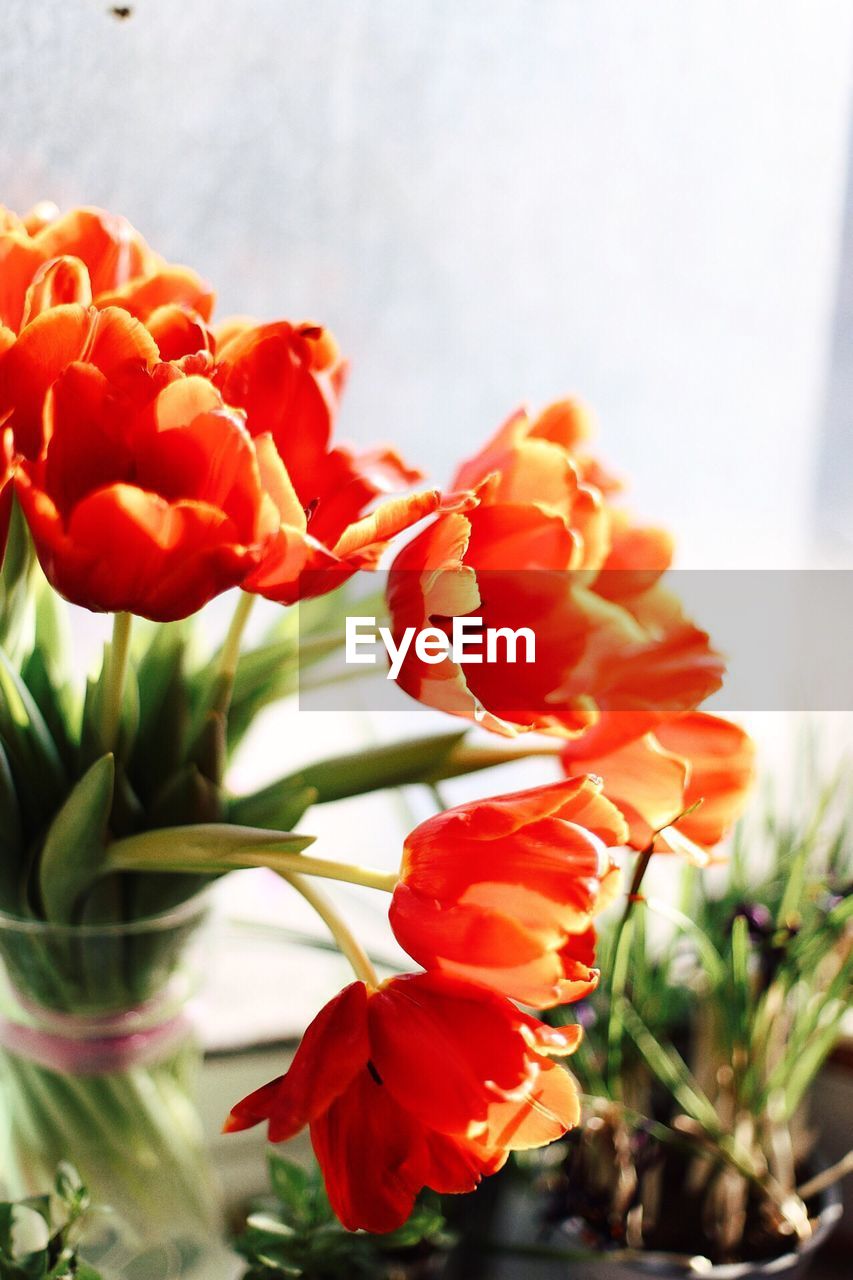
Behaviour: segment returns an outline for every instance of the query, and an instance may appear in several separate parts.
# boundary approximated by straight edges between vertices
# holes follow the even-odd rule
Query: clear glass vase
[[[97,1207],[86,1228],[84,1255],[107,1276],[216,1279],[232,1274],[221,1240],[221,1210],[194,1098],[201,1057],[184,1007],[195,986],[185,955],[207,912],[203,897],[157,917],[120,925],[60,926],[0,915],[0,950],[6,979],[0,1000],[0,1179],[5,1197],[15,1198],[49,1191],[59,1162],[67,1159],[79,1169]]]

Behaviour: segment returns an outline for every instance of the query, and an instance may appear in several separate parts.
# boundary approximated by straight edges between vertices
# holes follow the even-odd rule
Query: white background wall
[[[813,502],[816,450],[837,265],[850,99],[853,6],[843,0],[596,0],[179,0],[137,0],[127,22],[110,17],[106,0],[3,0],[0,16],[0,82],[3,98],[0,198],[20,209],[41,197],[102,203],[127,213],[167,255],[192,262],[218,282],[224,309],[320,318],[334,326],[355,363],[343,429],[357,439],[394,438],[440,479],[518,402],[578,392],[597,408],[606,456],[633,476],[638,506],[676,528],[687,565],[789,565],[802,559]]]

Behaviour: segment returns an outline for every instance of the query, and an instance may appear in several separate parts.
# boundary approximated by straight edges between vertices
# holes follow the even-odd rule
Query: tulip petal
[[[99,293],[97,305],[101,307],[114,306],[123,308],[139,319],[145,321],[159,308],[174,304],[193,313],[205,323],[210,320],[215,300],[215,296],[210,286],[193,271],[186,267],[168,264],[150,274],[138,276],[111,293]]]
[[[33,235],[33,242],[42,255],[43,260],[70,254],[82,260],[88,269],[93,292],[97,294],[119,287],[152,267],[157,259],[145,242],[126,219],[95,208],[78,208],[52,219]]]
[[[580,1102],[577,1088],[572,1078],[565,1069],[551,1062],[542,1061],[536,1081],[528,1094],[521,1099],[496,1102],[489,1107],[486,1129],[481,1140],[487,1146],[519,1150],[541,1147],[560,1137],[568,1130],[577,1126],[580,1120]]]
[[[431,1128],[447,1133],[466,1134],[485,1117],[489,1088],[511,1090],[520,1086],[528,1071],[525,1045],[513,1026],[514,1007],[489,992],[437,973],[407,975],[386,986],[368,1004],[372,1059],[386,1086],[399,1102]],[[441,1071],[435,1071],[435,1061],[441,1062]]]
[[[43,406],[50,387],[72,362],[86,360],[109,376],[133,374],[145,369],[158,358],[157,348],[147,331],[125,312],[114,308],[103,312],[74,304],[55,306],[35,318],[0,359],[0,418],[10,412],[9,422],[15,432],[16,446],[26,458],[37,458],[44,445]]]
[[[382,1234],[396,1229],[409,1218],[416,1197],[428,1179],[432,1167],[423,1126],[363,1069],[347,1090],[310,1124],[312,1144],[323,1174],[331,1206],[347,1230],[363,1229]],[[454,1176],[447,1164],[446,1151],[439,1152],[443,1159],[434,1161],[438,1179],[447,1186]],[[476,1175],[470,1174],[459,1189],[467,1190],[476,1185]],[[462,1181],[458,1168],[455,1176]]]
[[[236,1105],[226,1123],[228,1131],[250,1127],[269,1119],[269,1139],[274,1142],[284,1141],[318,1118],[351,1083],[357,1072],[365,1070],[369,1054],[366,1013],[367,992],[363,983],[355,982],[346,987],[322,1009],[306,1030],[289,1070],[285,1075],[260,1089]]]
[[[71,304],[90,305],[92,300],[91,286],[85,265],[77,258],[67,256],[52,260],[42,265],[34,275],[26,294],[22,321],[23,325],[29,324],[36,316],[56,306]]]
[[[685,807],[684,796],[688,770],[685,760],[663,748],[653,734],[648,734],[604,756],[581,759],[577,758],[578,745],[573,742],[567,752],[571,757],[567,764],[570,769],[599,775],[603,780],[605,794],[620,810],[629,824],[631,846],[644,849],[654,833],[674,820]]]

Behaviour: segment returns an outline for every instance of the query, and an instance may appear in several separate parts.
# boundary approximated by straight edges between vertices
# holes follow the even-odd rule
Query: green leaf
[[[0,740],[0,903],[3,909],[15,914],[20,909],[21,879],[25,853],[21,815],[16,791],[5,748]]]
[[[24,517],[17,500],[13,498],[5,551],[0,572],[0,644],[6,653],[17,659],[21,656],[24,645],[24,636],[28,628],[27,623],[32,611],[32,583],[38,568],[30,534]]]
[[[291,1232],[295,1230],[308,1230],[324,1221],[331,1221],[332,1213],[326,1202],[319,1222],[317,1219],[317,1180],[303,1167],[272,1152],[267,1160],[272,1191],[278,1201],[284,1222]]]
[[[34,643],[22,666],[22,677],[42,713],[67,769],[74,766],[78,724],[75,718],[79,712],[73,690],[69,658],[72,648],[72,639],[65,603],[43,578],[38,578],[35,590],[35,620]]]
[[[222,822],[228,807],[222,789],[201,772],[196,764],[190,763],[176,772],[153,798],[148,808],[146,825],[153,828],[192,824]],[[281,824],[276,824],[278,830],[290,828]],[[261,825],[252,821],[243,825]]]
[[[697,1122],[713,1138],[720,1137],[721,1127],[715,1109],[676,1050],[670,1046],[665,1046],[659,1043],[628,1001],[621,1000],[621,1019],[625,1029],[632,1038],[652,1071],[671,1092],[684,1112]]]
[[[39,866],[40,895],[46,918],[52,922],[69,923],[73,921],[81,897],[102,876],[106,858],[107,827],[113,802],[115,778],[114,756],[107,754],[93,764],[71,791],[48,829]]]
[[[135,742],[127,767],[138,793],[145,803],[169,780],[184,762],[183,752],[189,717],[188,679],[185,672],[185,663],[188,644],[188,627],[183,621],[156,627],[151,642],[139,658],[138,685],[140,697],[140,716]]]
[[[76,761],[76,750],[75,735],[72,726],[74,716],[73,699],[70,686],[57,686],[53,682],[43,648],[39,647],[33,650],[26,659],[22,669],[22,678],[33,697],[42,715],[66,769],[72,769]]]
[[[671,906],[662,900],[650,897],[646,901],[647,908],[656,914],[676,925],[693,943],[702,961],[704,971],[712,985],[716,987],[725,980],[726,971],[723,959],[707,933],[692,919],[683,912]],[[691,867],[690,872],[694,873],[695,869]]]
[[[355,752],[321,761],[276,782],[267,791],[277,788],[291,789],[311,788],[316,791],[316,803],[325,803],[375,790],[428,781],[435,778],[468,730],[361,749]]]
[[[314,842],[315,837],[223,824],[197,824],[155,830],[128,837],[114,842],[109,846],[104,871],[132,871],[217,874],[231,870],[266,865],[275,867],[275,853],[295,854],[301,852]]]
[[[295,786],[285,780],[246,796],[233,797],[228,804],[228,821],[241,825],[290,831],[317,799],[317,791],[314,787]]]
[[[43,1252],[47,1249],[50,1239],[50,1228],[43,1214],[26,1204],[22,1203],[13,1206],[10,1216],[9,1229],[9,1251],[13,1259],[21,1261]]]
[[[242,654],[233,684],[228,715],[228,746],[230,754],[234,752],[257,716],[264,708],[296,692],[299,686],[300,673],[309,669],[342,646],[344,633],[342,621],[339,629],[330,628],[327,623],[330,612],[329,608],[307,610],[304,604],[295,609],[287,610],[268,632],[262,644]],[[307,618],[299,618],[308,611],[315,615],[310,625]],[[219,654],[211,662],[215,665]]]
[[[38,830],[45,816],[53,812],[66,793],[68,778],[55,744],[35,701],[18,674],[13,669],[5,653],[0,648],[0,734],[5,744],[23,811],[34,829]]]
[[[608,1024],[607,1045],[607,1082],[612,1093],[618,1098],[621,1090],[621,1075],[623,1056],[624,1013],[628,1006],[624,996],[628,977],[629,963],[633,937],[633,921],[630,917],[624,920],[617,936],[617,944],[613,961],[610,1016]]]
[[[293,635],[281,641],[270,643],[242,655],[234,681],[228,715],[228,751],[234,751],[261,710],[295,692],[298,686],[297,642]]]
[[[192,746],[188,760],[197,766],[202,775],[218,786],[222,783],[227,763],[226,730],[226,716],[221,712],[212,709],[207,715],[200,731]]]

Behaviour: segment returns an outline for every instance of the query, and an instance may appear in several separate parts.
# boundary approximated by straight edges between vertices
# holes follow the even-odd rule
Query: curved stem
[[[379,980],[375,970],[367,954],[337,910],[322,891],[310,883],[309,879],[298,873],[281,873],[283,878],[308,902],[322,920],[329,930],[341,952],[351,965],[356,978],[375,988],[379,986]]]
[[[119,729],[124,689],[128,665],[132,620],[131,613],[116,613],[114,617],[112,639],[105,674],[105,686],[101,729],[103,746],[107,752],[115,749]]]

